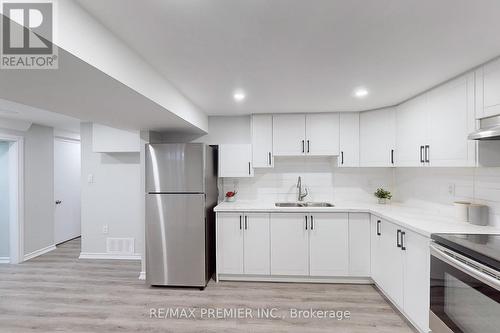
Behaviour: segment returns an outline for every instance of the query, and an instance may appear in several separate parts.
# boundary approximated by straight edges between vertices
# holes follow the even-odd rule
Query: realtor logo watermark
[[[30,1],[2,0],[1,3],[2,16],[1,49],[1,54],[0,69],[58,69],[58,48],[53,43],[55,31],[55,22],[54,18],[55,8],[55,4],[50,1],[40,1],[34,0]]]

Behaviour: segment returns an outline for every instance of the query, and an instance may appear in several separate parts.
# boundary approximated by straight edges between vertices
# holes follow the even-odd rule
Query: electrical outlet
[[[448,187],[448,194],[451,196],[455,196],[455,184],[449,184]]]
[[[103,225],[102,229],[102,233],[104,234],[108,234],[109,230],[109,228],[107,224],[106,224],[104,225]]]
[[[88,184],[90,184],[94,183],[94,178],[93,174],[88,174],[87,180]]]

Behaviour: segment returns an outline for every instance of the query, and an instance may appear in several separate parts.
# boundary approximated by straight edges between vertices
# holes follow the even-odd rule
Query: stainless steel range
[[[432,236],[431,253],[430,304],[430,327],[433,333],[495,333],[500,332],[500,235],[481,235],[437,234]]]

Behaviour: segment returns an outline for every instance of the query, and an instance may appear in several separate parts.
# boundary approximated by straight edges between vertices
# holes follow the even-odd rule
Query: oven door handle
[[[495,289],[500,291],[500,280],[493,277],[472,266],[453,257],[456,256],[465,260],[473,261],[455,252],[448,249],[442,247],[436,244],[431,244],[430,249],[431,255],[463,272],[484,283]],[[483,266],[482,269],[500,278],[500,274],[493,269],[487,267],[480,264],[476,264]]]

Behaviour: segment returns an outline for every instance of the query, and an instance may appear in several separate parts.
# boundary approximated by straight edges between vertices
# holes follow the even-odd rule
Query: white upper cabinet
[[[359,112],[348,112],[346,113],[340,113],[339,118],[340,122],[339,131],[339,142],[340,150],[338,160],[338,167],[359,167]]]
[[[360,166],[367,167],[390,167],[394,166],[395,135],[396,119],[395,108],[388,108],[373,111],[361,112],[360,115]]]
[[[252,141],[252,159],[254,168],[264,168],[273,167],[274,163],[273,154],[273,115],[252,115],[251,133]]]
[[[223,144],[219,146],[219,177],[253,177],[254,173],[251,161],[252,161],[252,144]]]
[[[396,115],[396,146],[395,161],[397,166],[405,166],[412,167],[425,165],[425,145],[427,144],[428,132],[428,108],[426,95],[422,95],[418,97],[402,104],[397,108]]]
[[[301,156],[305,155],[316,156],[334,156],[339,154],[339,113],[323,113],[325,114],[291,115],[273,115],[273,150],[275,156]]]
[[[290,156],[305,155],[305,115],[300,114],[298,115],[290,115],[273,115],[273,148],[275,156]]]
[[[94,123],[92,126],[92,151],[102,153],[125,152],[140,152],[141,141],[140,140],[140,135],[138,131],[128,131],[114,128]]]
[[[500,59],[499,59],[485,65],[477,70],[475,74],[476,76],[476,118],[483,118],[498,115],[500,115]]]
[[[428,93],[428,107],[429,115],[428,130],[429,136],[425,154],[425,158],[430,166],[476,166],[476,142],[468,139],[468,134],[474,131],[475,127],[474,106],[474,74],[470,73],[447,83]]]
[[[334,156],[339,155],[339,113],[323,113],[321,114],[310,114],[306,115],[306,128],[305,132],[306,136],[306,145],[305,149],[307,155],[320,156]]]

